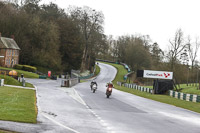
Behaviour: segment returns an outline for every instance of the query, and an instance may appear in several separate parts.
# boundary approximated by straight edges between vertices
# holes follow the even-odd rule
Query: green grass
[[[175,106],[183,108],[194,111],[200,113],[200,103],[197,103],[185,101],[171,97],[168,95],[157,95],[159,94],[154,95],[146,92],[142,92],[131,88],[121,87],[123,86],[119,86],[115,83],[118,81],[122,82],[123,80],[123,75],[125,75],[127,71],[126,70],[122,65],[114,64],[110,63],[106,63],[104,64],[109,64],[115,67],[118,71],[116,76],[114,80],[113,81],[115,88],[122,91],[136,95],[146,98],[150,99],[164,103],[170,104]],[[102,63],[104,63],[103,61]]]
[[[99,66],[95,64],[96,69],[95,70],[94,76],[97,76],[100,72],[100,67]],[[87,80],[86,79],[82,79],[81,78],[80,83],[87,82]]]
[[[187,84],[180,84],[180,88],[182,88],[182,90],[180,92],[191,94],[195,94],[200,95],[200,90],[197,90],[197,87],[188,85],[187,87]],[[153,86],[145,86],[143,87],[152,88],[153,90]],[[178,85],[177,86],[176,84],[177,88],[179,88]],[[175,89],[174,88],[174,90],[175,90]]]
[[[5,75],[7,76],[3,75],[0,75],[0,78],[3,79],[4,79],[4,84],[12,85],[21,86],[22,86],[22,83],[12,77]],[[27,82],[25,84],[26,87],[30,87],[34,88],[35,87],[31,84]]]
[[[184,93],[195,94],[200,95],[200,90],[197,90],[197,87],[189,85],[187,87],[187,84],[180,84],[180,88],[184,88],[180,91]]]
[[[95,76],[97,76],[100,72],[100,67],[97,65],[95,65],[96,69],[95,70]]]
[[[12,68],[8,68],[0,67],[0,69],[7,70],[13,70],[17,71],[18,75],[18,76],[22,76],[20,75],[23,74],[25,78],[39,78],[39,75],[35,73],[25,71],[21,70],[14,69]]]
[[[153,89],[153,86],[144,86],[144,87]]]
[[[36,97],[35,90],[22,89],[18,88],[4,87],[0,87],[0,120],[12,121],[21,122],[31,123],[35,123],[37,122],[36,118],[37,118]]]

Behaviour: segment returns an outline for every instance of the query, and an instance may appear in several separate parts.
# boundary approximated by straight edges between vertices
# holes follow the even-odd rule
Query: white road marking
[[[36,90],[37,104],[38,112],[39,112],[45,117],[53,122],[58,125],[71,131],[75,133],[81,133],[71,128],[64,125],[49,117],[43,113],[42,114],[41,109],[39,103],[39,97],[37,91],[38,93],[38,90],[36,86],[34,84],[34,86]]]
[[[42,113],[42,115],[53,122],[58,125],[71,131],[75,133],[81,133],[77,131],[62,124],[53,119]]]

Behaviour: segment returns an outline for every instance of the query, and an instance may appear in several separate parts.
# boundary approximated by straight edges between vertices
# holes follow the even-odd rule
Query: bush
[[[31,72],[36,72],[37,70],[37,68],[32,66],[27,65],[23,65],[22,71],[23,70]]]
[[[17,64],[16,65],[15,64],[13,68],[15,69],[22,70],[23,69],[23,65]]]
[[[17,64],[14,66],[14,69],[22,70],[26,71],[33,72],[35,73],[37,70],[37,68],[32,66],[27,65],[23,65]]]

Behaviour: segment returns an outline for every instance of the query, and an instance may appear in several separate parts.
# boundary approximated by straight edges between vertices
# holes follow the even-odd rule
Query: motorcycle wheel
[[[108,99],[110,95],[107,95],[107,97]]]
[[[93,93],[95,93],[95,89],[93,89]]]

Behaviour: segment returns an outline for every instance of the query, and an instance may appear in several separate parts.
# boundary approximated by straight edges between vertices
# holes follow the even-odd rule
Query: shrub
[[[27,65],[23,65],[17,64],[14,66],[14,69],[22,70],[26,71],[33,72],[35,73],[37,70],[37,68],[32,66]]]
[[[37,68],[32,66],[27,65],[23,65],[22,71],[23,70],[31,72],[36,72],[37,70]]]
[[[14,69],[22,70],[23,69],[23,65],[17,64],[15,66],[14,64]]]

